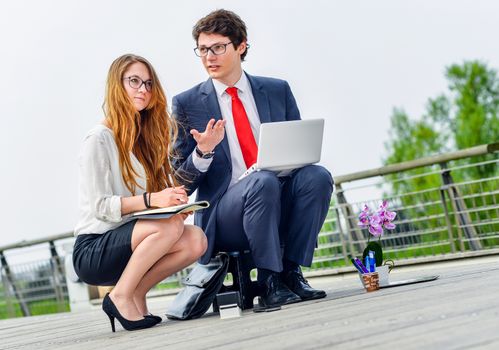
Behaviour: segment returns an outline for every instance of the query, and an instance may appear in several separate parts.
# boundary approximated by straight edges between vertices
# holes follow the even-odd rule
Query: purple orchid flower
[[[369,231],[372,235],[376,237],[380,237],[383,233],[383,225],[382,227],[383,222],[382,218],[378,215],[372,215],[369,221]]]
[[[385,199],[380,205],[380,207],[378,211],[378,215],[382,218],[382,225],[384,228],[392,230],[397,226],[391,222],[395,219],[396,215],[396,212],[392,212],[387,210],[388,203]]]
[[[359,221],[358,225],[362,228],[368,228],[369,226],[370,210],[368,206],[366,205],[364,205],[364,207],[362,211],[359,216]]]
[[[376,214],[372,215],[370,209],[367,205],[364,205],[363,209],[359,216],[359,227],[364,228],[368,228],[369,232],[375,237],[381,237],[383,234],[383,229],[393,230],[397,226],[392,222],[396,216],[396,212],[389,211],[387,208],[388,206],[388,201],[383,200]]]

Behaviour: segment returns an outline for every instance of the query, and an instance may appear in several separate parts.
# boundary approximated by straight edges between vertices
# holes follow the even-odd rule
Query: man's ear
[[[237,49],[237,50],[241,56],[245,51],[246,51],[249,45],[248,45],[246,41],[244,41],[240,43]]]

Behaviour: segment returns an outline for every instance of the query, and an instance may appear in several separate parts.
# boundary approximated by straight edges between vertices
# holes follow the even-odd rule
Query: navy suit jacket
[[[189,181],[184,181],[190,195],[197,189],[197,200],[205,200],[211,203],[209,208],[196,212],[194,219],[195,224],[204,230],[208,240],[208,248],[205,254],[200,258],[200,263],[206,264],[214,254],[216,226],[216,217],[217,203],[227,190],[232,176],[232,168],[230,151],[226,135],[220,144],[216,146],[213,160],[208,170],[203,173],[197,170],[192,161],[192,156],[196,143],[189,131],[193,128],[203,133],[210,118],[220,121],[222,117],[215,90],[211,78],[206,81],[178,95],[173,98],[173,114],[179,124],[179,134],[175,147],[178,157],[173,161],[179,175]],[[286,81],[272,78],[251,76],[246,74],[251,86],[261,123],[275,122],[300,119],[300,114],[293,95]]]

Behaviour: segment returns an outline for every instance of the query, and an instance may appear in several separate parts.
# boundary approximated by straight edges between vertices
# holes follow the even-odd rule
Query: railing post
[[[342,252],[344,260],[347,266],[348,266],[349,261],[348,256],[348,250],[346,245],[345,238],[346,235],[342,227],[340,218],[340,214],[337,207],[334,210],[335,213],[337,218],[337,224],[341,243],[342,247]],[[348,239],[349,245],[350,245],[349,250],[353,251],[352,239]]]
[[[450,247],[453,254],[456,250],[455,245],[452,228],[450,217],[445,198],[445,191],[444,187],[442,187],[439,192],[440,192],[440,195],[445,217],[447,228],[449,240]]]
[[[9,287],[13,289],[12,290],[15,298],[18,300],[23,316],[31,316],[30,311],[28,306],[24,300],[21,293],[17,289],[16,285],[14,283],[11,271],[9,266],[2,251],[0,251],[0,262],[5,273],[5,281],[6,281],[5,285],[6,291]]]
[[[353,218],[355,215],[351,206],[347,201],[340,183],[336,183],[336,193],[338,204],[340,207],[345,218],[347,234],[347,236],[350,242],[350,253],[355,256],[357,252],[361,252],[366,248],[365,239]],[[355,251],[355,248],[353,244],[354,240],[359,251]]]
[[[7,317],[12,318],[16,317],[16,312],[13,305],[12,301],[13,297],[10,290],[10,285],[7,279],[3,268],[0,265],[0,278],[1,278],[4,291],[4,295],[6,308]]]
[[[61,260],[58,254],[55,246],[54,241],[49,241],[49,245],[50,249],[51,257],[54,259],[57,271],[57,272],[59,275],[60,276],[64,276],[64,268],[63,268]]]
[[[458,189],[455,185],[451,174],[446,162],[441,162],[440,166],[442,170],[441,174],[444,185],[446,185],[451,200],[455,209],[456,220],[458,224],[458,228],[461,229],[468,240],[471,250],[482,250],[482,245],[477,234],[475,229],[472,225],[472,221],[468,214],[466,205]]]
[[[58,254],[55,246],[54,241],[49,241],[50,251],[53,264],[52,265],[52,271],[53,277],[54,289],[56,296],[57,304],[57,308],[60,312],[65,310],[64,306],[65,302],[63,287],[64,283],[65,275],[61,260]]]
[[[457,226],[458,240],[461,253],[462,252],[466,251],[465,250],[463,239],[463,232],[459,221],[458,214],[458,208],[456,207],[456,203],[454,199],[453,193],[451,190],[449,186],[445,185],[444,188],[445,189],[451,203],[453,210],[455,222],[456,228]]]

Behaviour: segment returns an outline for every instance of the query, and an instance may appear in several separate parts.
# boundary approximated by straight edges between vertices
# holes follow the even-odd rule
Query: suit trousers
[[[333,190],[333,180],[330,173],[323,166],[310,165],[296,170],[289,176],[279,178],[271,171],[259,171],[251,174],[229,188],[220,200],[217,206],[217,225],[215,243],[215,252],[241,250],[250,250],[256,267],[279,272],[283,269],[283,258],[304,266],[311,266],[318,235],[328,212],[331,197]]]

